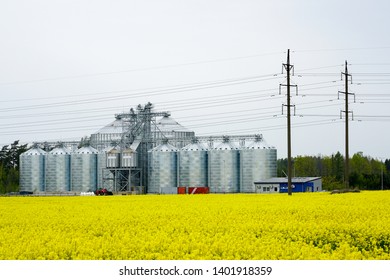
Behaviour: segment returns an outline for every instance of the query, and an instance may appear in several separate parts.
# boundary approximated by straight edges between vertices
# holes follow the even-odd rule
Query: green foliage
[[[13,168],[7,169],[2,165],[0,165],[0,193],[15,192],[19,190],[19,171]]]
[[[287,173],[287,169],[288,165],[287,159],[280,159],[278,160],[277,161],[277,176],[280,177],[285,177]]]
[[[0,151],[0,193],[4,193],[18,191],[19,187],[19,168],[20,164],[19,159],[20,154],[27,150],[27,145],[19,145],[19,141],[14,141],[11,145],[7,145],[2,147]]]
[[[350,172],[353,173],[355,172],[361,174],[371,174],[372,172],[371,163],[371,159],[362,155],[364,154],[361,152],[357,152],[359,153],[354,154],[350,161]]]
[[[344,188],[344,183],[339,180],[337,180],[335,176],[323,176],[322,179],[322,183],[323,189],[330,191],[334,190],[339,189],[339,190]]]
[[[334,175],[335,176],[337,180],[342,181],[344,177],[344,158],[339,151],[334,155],[332,155],[331,165],[332,167],[332,175]]]
[[[390,159],[386,159],[384,163],[387,171],[390,172]]]
[[[340,189],[344,189],[344,157],[338,152],[329,157],[316,156],[299,156],[293,159],[293,170],[295,170],[292,175],[299,177],[322,177],[323,189],[329,190]],[[358,153],[354,154],[350,161],[350,165],[349,184],[351,188],[356,188],[370,190],[379,190],[382,186],[382,175],[383,177],[383,189],[390,189],[390,160],[386,160],[383,164],[382,162],[363,155],[363,152]],[[284,174],[280,170],[287,171],[287,159],[278,159],[278,176],[287,176]]]
[[[320,173],[318,167],[317,161],[318,161],[316,157],[304,156],[298,156],[294,161],[295,173],[297,177],[313,177],[320,176]]]
[[[332,176],[333,174],[333,164],[332,157],[327,156],[325,157],[319,158],[321,165],[320,169],[319,169],[321,176]]]

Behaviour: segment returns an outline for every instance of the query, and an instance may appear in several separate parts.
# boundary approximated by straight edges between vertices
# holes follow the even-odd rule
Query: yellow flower
[[[74,260],[78,259],[93,260],[176,260],[208,260],[305,259],[390,259],[390,212],[387,207],[390,203],[390,191],[333,195],[322,193],[305,193],[288,196],[284,194],[237,194],[223,195],[215,194],[203,195],[123,196],[101,197],[0,197],[0,259],[23,259]]]

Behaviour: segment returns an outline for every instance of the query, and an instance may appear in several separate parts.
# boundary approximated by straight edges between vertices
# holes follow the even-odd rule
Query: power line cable
[[[274,52],[262,54],[252,55],[220,59],[206,60],[202,61],[168,65],[147,67],[132,69],[116,71],[87,74],[76,75],[47,78],[31,80],[16,81],[10,82],[0,82],[0,86],[2,85],[6,85],[21,84],[42,82],[62,80],[83,78],[96,77],[101,76],[118,74],[136,72],[144,71],[155,70],[180,67],[194,65],[211,63],[215,63],[229,61],[245,59],[270,55],[281,54],[281,52]]]
[[[67,99],[75,97],[79,98],[83,96],[93,96],[95,99],[97,95],[102,95],[107,96],[107,94],[120,93],[124,93],[141,94],[139,95],[146,94],[156,92],[156,93],[160,92],[181,90],[200,87],[205,87],[215,85],[222,85],[226,83],[232,83],[260,79],[270,77],[273,79],[280,74],[266,74],[264,75],[249,76],[243,77],[226,79],[222,79],[211,81],[202,82],[194,83],[190,83],[175,85],[155,87],[150,88],[134,89],[119,90],[98,92],[70,94],[70,93],[60,96],[41,97],[33,98],[29,98],[5,100],[1,100],[2,103],[7,102],[35,101],[47,100],[54,99]]]
[[[6,112],[18,110],[37,109],[52,107],[64,106],[79,105],[89,103],[87,104],[93,103],[106,102],[112,100],[116,100],[124,98],[128,98],[130,96],[127,94],[125,95],[121,95],[113,96],[98,98],[93,98],[83,99],[76,101],[57,102],[51,103],[40,104],[25,106],[4,108],[1,112]],[[181,92],[198,90],[219,87],[223,87],[238,84],[258,82],[258,80],[245,80],[237,82],[231,83],[225,84],[227,83],[210,86],[194,87],[177,89],[165,91],[166,90],[144,92],[140,93],[131,94],[132,98],[143,96],[148,96],[168,94],[176,93]],[[269,79],[276,79],[274,77]]]

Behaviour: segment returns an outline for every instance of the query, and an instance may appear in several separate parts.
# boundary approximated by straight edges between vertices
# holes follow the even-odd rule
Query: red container
[[[209,192],[209,188],[207,187],[189,187],[188,190],[188,194],[208,194]]]
[[[177,190],[178,188],[177,193],[180,194],[186,194],[186,187],[178,187]]]
[[[209,192],[209,188],[207,187],[184,187],[182,186],[177,188],[177,193],[180,194],[208,194]]]

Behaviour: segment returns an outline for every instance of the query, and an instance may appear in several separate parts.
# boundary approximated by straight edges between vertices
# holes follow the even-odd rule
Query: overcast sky
[[[279,84],[286,84],[286,75],[282,71],[282,63],[286,63],[287,49],[291,49],[291,62],[294,66],[293,84],[298,85],[298,96],[293,95],[291,101],[295,106],[295,115],[292,119],[292,155],[330,155],[339,151],[345,153],[345,113],[340,120],[340,111],[344,109],[344,97],[337,92],[344,91],[344,81],[340,80],[347,59],[352,81],[348,89],[355,94],[356,100],[350,95],[350,137],[350,155],[361,152],[374,158],[390,158],[390,111],[390,53],[389,18],[390,2],[386,0],[357,1],[321,0],[314,1],[284,0],[269,1],[253,0],[126,0],[74,0],[0,0],[0,145],[7,145],[17,139],[26,144],[36,141],[77,140],[94,132],[115,119],[114,115],[128,110],[138,104],[153,103],[156,111],[170,111],[174,119],[199,135],[236,135],[261,133],[269,144],[278,148],[278,158],[287,157],[286,127],[286,107],[282,108],[286,101],[286,88],[279,94]]]

